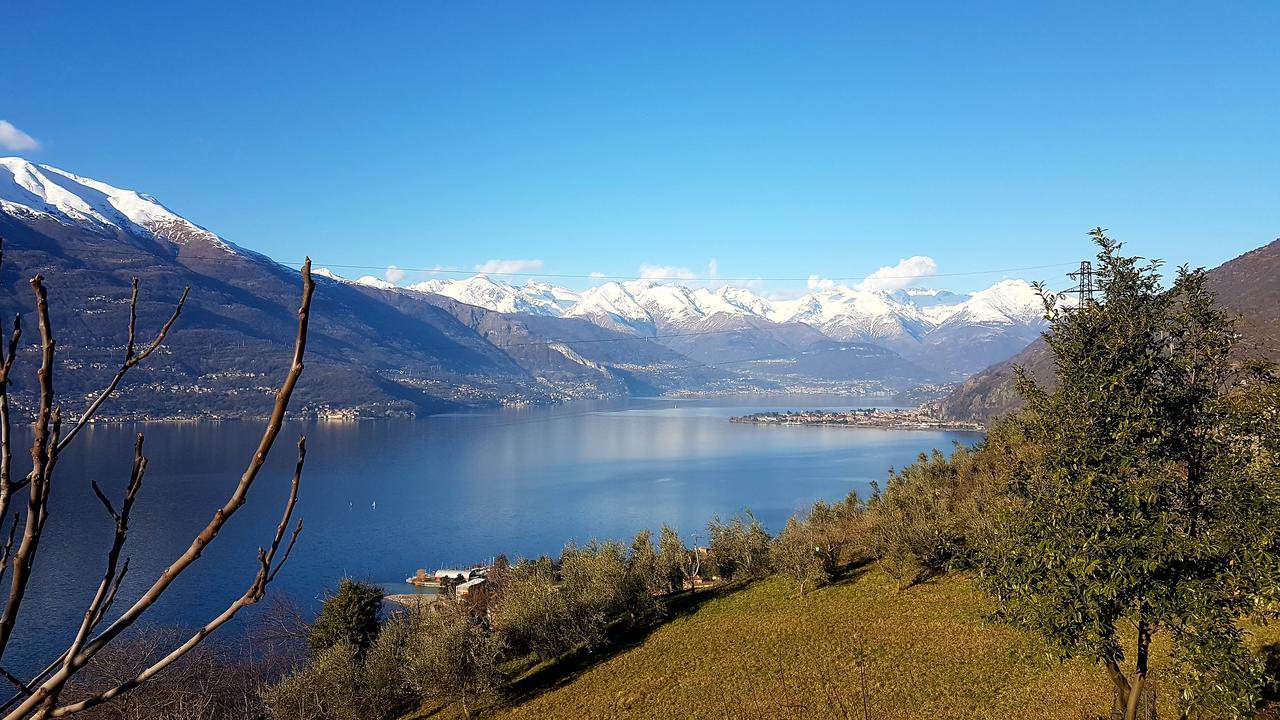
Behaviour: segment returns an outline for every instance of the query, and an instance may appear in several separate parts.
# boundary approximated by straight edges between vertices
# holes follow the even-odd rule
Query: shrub
[[[502,677],[498,667],[503,650],[503,639],[462,604],[452,600],[437,601],[430,610],[414,613],[411,637],[405,652],[405,660],[410,683],[422,695],[460,701],[465,716],[470,718],[472,705],[476,700],[488,696],[500,686]]]
[[[715,515],[708,525],[710,555],[715,564],[716,572],[726,580],[761,577],[769,572],[769,547],[771,538],[762,525],[748,509],[741,515],[734,515],[727,523]]]
[[[343,642],[348,643],[361,654],[370,647],[377,636],[381,620],[381,612],[384,593],[379,587],[349,578],[340,580],[338,591],[325,600],[321,612],[313,624],[309,636],[310,645],[315,651],[323,650]]]
[[[400,716],[415,696],[404,671],[407,644],[412,636],[409,623],[400,617],[387,622],[374,643],[364,652],[348,641],[342,640],[317,652],[308,665],[293,672],[262,691],[262,698],[271,719],[278,720],[389,720]]]
[[[816,587],[830,580],[831,576],[828,572],[823,559],[818,553],[818,541],[812,527],[794,516],[788,520],[785,530],[772,541],[770,553],[774,568],[777,572],[794,580],[797,584],[798,595],[803,595],[808,587]]]

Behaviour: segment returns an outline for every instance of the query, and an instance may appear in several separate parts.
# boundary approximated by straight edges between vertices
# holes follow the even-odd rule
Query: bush
[[[688,565],[689,551],[683,544],[676,530],[668,526],[664,525],[661,529],[659,536],[657,564],[657,574],[662,584],[664,593],[670,593],[684,589],[688,580]]]
[[[734,515],[726,524],[716,515],[708,524],[710,555],[717,573],[726,580],[747,578],[752,579],[766,575],[769,570],[769,544],[772,539],[748,508],[742,515]]]
[[[499,600],[492,604],[491,622],[494,628],[503,634],[511,648],[518,652],[531,652],[544,660],[553,659],[574,646],[574,642],[566,596],[559,591],[554,568],[550,558],[544,557],[536,561],[520,563],[509,568]]]
[[[825,564],[817,551],[817,540],[812,527],[795,517],[788,520],[785,530],[771,542],[770,555],[775,571],[794,580],[798,586],[798,595],[803,595],[808,587],[816,587],[828,581],[831,577],[826,570]]]
[[[428,610],[413,614],[411,637],[405,655],[410,684],[424,696],[445,698],[460,701],[465,716],[470,718],[472,704],[478,699],[488,696],[499,687],[502,679],[498,666],[503,650],[503,639],[461,603],[451,600],[441,600]]]
[[[310,664],[287,675],[279,682],[263,690],[262,698],[270,717],[276,720],[389,720],[400,716],[415,696],[405,673],[406,646],[412,636],[409,623],[400,618],[394,618],[382,629],[373,645],[363,652],[352,643],[342,640],[316,653]]]
[[[998,495],[1007,477],[993,460],[1001,441],[997,438],[988,440],[976,450],[957,445],[950,459],[935,449],[931,455],[921,454],[917,462],[897,473],[892,472],[884,489],[875,488],[867,507],[867,521],[864,537],[866,549],[898,583],[900,589],[949,570],[972,566],[975,552],[989,531],[992,510],[999,505]]]
[[[340,580],[338,591],[325,600],[321,612],[313,624],[309,636],[310,645],[315,650],[320,651],[344,642],[348,643],[360,653],[371,647],[379,631],[384,593],[379,587],[349,578]]]

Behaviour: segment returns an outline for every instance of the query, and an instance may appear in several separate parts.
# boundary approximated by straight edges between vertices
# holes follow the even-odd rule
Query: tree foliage
[[[686,576],[687,571],[689,550],[682,542],[677,531],[664,524],[660,531],[658,545],[657,574],[661,581],[664,593],[668,593],[683,590],[690,579]]]
[[[348,640],[342,639],[316,652],[310,663],[295,670],[262,691],[262,699],[269,717],[275,720],[389,720],[400,716],[416,696],[405,671],[408,645],[414,635],[407,620],[398,617],[389,620],[370,646],[363,651]]]
[[[1101,299],[1066,308],[1045,297],[1050,329],[1045,337],[1057,367],[1058,386],[1049,390],[1020,373],[1019,390],[1027,400],[1028,411],[1009,421],[1036,450],[1012,466],[1011,503],[1004,509],[983,565],[986,586],[996,595],[1003,615],[1042,634],[1065,656],[1086,655],[1105,665],[1127,717],[1133,717],[1147,677],[1151,638],[1161,632],[1170,637],[1184,709],[1220,716],[1246,712],[1257,699],[1259,670],[1242,643],[1238,621],[1275,592],[1280,531],[1280,472],[1277,467],[1275,381],[1269,373],[1243,373],[1231,352],[1236,340],[1231,319],[1216,307],[1202,271],[1179,270],[1170,288],[1162,287],[1158,263],[1120,255],[1120,245],[1096,229]],[[1124,632],[1134,652],[1127,670]]]
[[[823,560],[819,555],[817,541],[813,529],[797,517],[791,517],[783,530],[771,543],[770,556],[775,571],[792,579],[797,585],[797,595],[803,595],[808,588],[812,588],[827,582],[831,577],[826,571]]]
[[[499,687],[501,680],[499,664],[503,651],[503,639],[463,604],[452,600],[436,602],[430,610],[415,613],[412,622],[414,627],[405,652],[405,659],[410,684],[423,696],[456,699],[461,703],[465,717],[471,717],[472,704],[478,699],[490,695]]]
[[[989,532],[989,516],[1007,479],[1007,470],[1000,461],[1010,444],[1003,430],[997,429],[978,447],[971,449],[957,443],[949,459],[936,449],[930,454],[920,453],[918,461],[899,472],[892,471],[884,488],[875,487],[867,505],[867,521],[863,538],[867,552],[897,581],[900,589],[950,570],[970,567],[976,550]]]
[[[379,632],[384,591],[377,586],[349,578],[344,578],[339,582],[338,591],[324,601],[322,609],[311,628],[309,642],[314,650],[321,651],[342,642],[348,643],[360,653],[371,647]]]
[[[709,549],[719,575],[727,581],[745,578],[752,579],[764,576],[769,572],[769,547],[771,537],[757,518],[747,509],[740,515],[735,515],[725,522],[716,516],[708,523]]]

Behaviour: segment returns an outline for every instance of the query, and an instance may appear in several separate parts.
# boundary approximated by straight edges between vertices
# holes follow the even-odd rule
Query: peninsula
[[[730,422],[769,425],[798,425],[852,427],[903,430],[981,431],[985,429],[981,423],[970,421],[945,421],[921,410],[887,410],[867,408],[840,411],[818,410],[804,410],[764,412],[730,418]]]

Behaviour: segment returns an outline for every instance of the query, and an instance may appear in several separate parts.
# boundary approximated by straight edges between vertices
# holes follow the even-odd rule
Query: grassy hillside
[[[1029,635],[989,622],[990,602],[966,575],[950,575],[896,594],[893,579],[875,569],[796,599],[793,586],[777,577],[738,591],[712,595],[645,638],[586,668],[541,667],[516,683],[523,695],[510,707],[493,709],[485,716],[507,718],[862,718],[865,666],[866,703],[872,718],[1024,718],[1050,720],[1078,720],[1107,712],[1111,698],[1101,670],[1081,661],[1060,665],[1046,657],[1044,645]],[[448,718],[462,715],[456,708],[429,708],[417,717]],[[1172,708],[1161,707],[1161,715],[1175,717]]]

